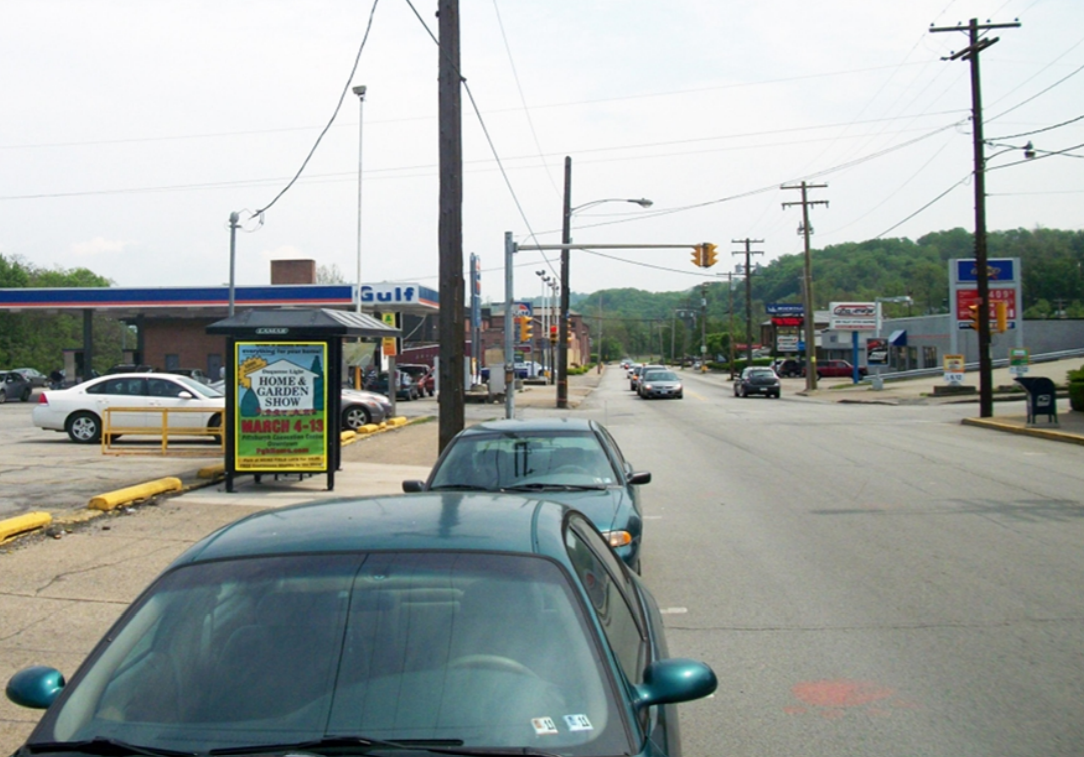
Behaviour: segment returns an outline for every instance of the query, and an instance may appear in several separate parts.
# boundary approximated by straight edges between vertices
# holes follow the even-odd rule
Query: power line
[[[375,13],[379,0],[373,0],[366,28],[352,67],[350,74],[346,81],[337,104],[328,122],[318,136],[308,154],[294,176],[266,206],[255,211],[255,215],[261,216],[277,202],[294,184],[301,175],[311,159],[322,140],[330,128],[340,110],[346,95],[349,90],[371,30]]]

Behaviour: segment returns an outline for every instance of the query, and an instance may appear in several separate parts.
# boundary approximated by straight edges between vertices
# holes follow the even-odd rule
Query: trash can
[[[1027,425],[1036,425],[1038,415],[1047,415],[1047,421],[1058,426],[1056,402],[1056,389],[1052,380],[1045,377],[1018,377],[1014,380],[1024,387],[1028,395]]]

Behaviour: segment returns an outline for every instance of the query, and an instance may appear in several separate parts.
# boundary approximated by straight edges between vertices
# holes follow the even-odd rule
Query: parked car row
[[[538,754],[586,757],[616,755],[681,757],[676,704],[708,696],[717,688],[717,677],[705,662],[669,657],[659,606],[638,574],[644,521],[637,491],[652,475],[634,471],[605,427],[590,420],[568,418],[479,424],[463,430],[449,444],[425,481],[404,481],[405,497],[332,500],[259,512],[208,535],[175,560],[123,614],[71,677],[43,664],[25,668],[10,678],[5,694],[19,706],[44,710],[21,753],[79,755],[373,754],[400,750],[465,754]],[[151,382],[158,377],[128,373],[125,380]]]
[[[24,374],[18,371],[13,370],[9,371],[0,371],[0,403],[11,401],[18,401],[27,402],[31,397],[34,387]]]

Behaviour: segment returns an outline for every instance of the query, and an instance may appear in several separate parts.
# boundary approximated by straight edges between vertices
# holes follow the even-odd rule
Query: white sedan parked
[[[66,432],[71,440],[78,443],[95,443],[100,442],[105,409],[111,407],[146,408],[147,412],[111,413],[111,423],[117,427],[160,427],[162,423],[162,408],[194,408],[207,410],[199,413],[169,413],[168,422],[170,429],[185,428],[205,429],[223,426],[224,400],[223,394],[202,383],[182,375],[143,373],[123,373],[103,376],[63,390],[48,390],[42,393],[32,412],[33,423],[40,428]]]

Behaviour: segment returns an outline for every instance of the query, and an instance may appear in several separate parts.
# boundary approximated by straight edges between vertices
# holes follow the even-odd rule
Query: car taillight
[[[38,404],[48,404],[47,394],[43,391],[39,396]]]

